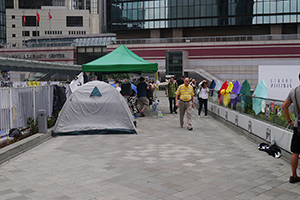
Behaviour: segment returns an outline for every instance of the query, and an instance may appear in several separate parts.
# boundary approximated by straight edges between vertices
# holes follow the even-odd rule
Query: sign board
[[[299,77],[300,73],[300,65],[263,65],[259,66],[258,75],[258,82],[259,82],[263,79],[265,82],[268,88],[268,98],[280,100],[285,100],[291,90],[299,85],[300,85]]]
[[[0,49],[0,56],[2,57],[18,59],[22,59],[35,60],[53,62],[57,62],[72,63],[72,64],[76,61],[76,57],[75,51],[76,53],[76,48],[74,47],[42,47],[38,48],[28,48],[16,49],[12,50],[8,48],[4,48]]]

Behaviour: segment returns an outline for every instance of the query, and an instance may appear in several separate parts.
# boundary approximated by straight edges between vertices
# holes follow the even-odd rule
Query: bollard
[[[45,109],[42,109],[38,110],[38,132],[41,133],[46,133],[47,131],[47,122],[46,115],[46,111]]]

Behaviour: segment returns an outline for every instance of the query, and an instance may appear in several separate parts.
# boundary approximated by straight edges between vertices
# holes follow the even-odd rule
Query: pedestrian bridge
[[[48,62],[42,61],[19,59],[12,58],[0,57],[0,70],[15,71],[37,72],[48,73],[56,73],[73,74],[77,74],[81,72],[82,70],[82,66],[80,65],[65,63]]]
[[[70,136],[66,137],[62,136],[51,138],[42,144],[19,155],[0,165],[1,177],[1,199],[48,199],[52,198],[63,199],[192,199],[300,199],[299,183],[293,185],[288,182],[290,174],[290,164],[282,159],[276,159],[263,152],[257,150],[256,143],[251,142],[229,127],[215,120],[215,115],[211,115],[207,118],[198,118],[196,109],[192,113],[194,130],[190,131],[180,127],[178,114],[169,114],[168,100],[163,91],[158,93],[159,107],[164,114],[163,118],[157,118],[156,113],[149,108],[145,112],[146,117],[137,117],[137,127],[138,135],[132,134],[115,135],[117,134],[98,135]]]

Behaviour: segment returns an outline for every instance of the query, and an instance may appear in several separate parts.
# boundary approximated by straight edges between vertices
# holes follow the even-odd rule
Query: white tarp
[[[85,83],[84,82],[83,72],[81,72],[77,77],[77,78],[71,81],[70,86],[71,92],[73,92]]]
[[[300,69],[300,65],[267,65],[265,66],[259,66],[258,81],[259,82],[263,79],[265,82],[268,88],[268,98],[280,100],[285,100],[292,89],[293,88],[297,87],[300,83],[299,78]]]
[[[132,115],[126,102],[119,92],[113,87],[106,83],[101,81],[91,81],[78,88],[75,92],[71,94],[65,103],[59,115],[53,131],[55,134],[66,133],[74,134],[76,133],[80,134],[83,132],[88,133],[88,131],[98,131],[104,133],[108,132],[112,133],[127,132],[137,133],[133,122],[134,120],[133,115]],[[92,92],[97,91],[97,88],[102,96],[95,95],[91,96]]]

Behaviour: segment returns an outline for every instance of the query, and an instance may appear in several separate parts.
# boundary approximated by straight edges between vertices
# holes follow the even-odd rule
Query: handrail
[[[192,37],[187,37],[165,38],[149,38],[127,39],[117,39],[114,44],[139,44],[160,43],[182,43],[203,42],[220,42],[241,41],[256,41],[277,40],[299,40],[300,38],[300,34],[274,34],[270,35],[248,35],[226,36],[214,36]]]
[[[235,104],[231,105],[232,102],[225,106],[222,97],[222,102],[218,101],[218,96],[214,96],[217,94],[212,95],[212,91],[217,92],[216,90],[212,89],[210,89],[209,96],[208,100],[212,103],[214,103],[221,106],[241,113],[246,114],[254,118],[277,126],[283,128],[285,128],[288,124],[287,120],[283,117],[284,114],[282,108],[284,101],[275,99],[259,97],[252,95],[247,95],[232,93],[228,93],[231,94],[235,94],[237,99],[237,103],[236,101]],[[255,111],[251,105],[251,104],[255,102],[253,100],[256,99],[260,99],[265,101],[264,108],[256,114]],[[296,119],[293,113],[293,105],[294,107],[293,103],[289,108],[289,113],[290,111],[292,120]],[[244,102],[248,102],[246,105],[242,103]]]
[[[234,94],[239,96],[243,96],[251,98],[256,98],[264,100],[271,101],[282,102],[282,103],[285,101],[276,99],[269,98],[265,98],[252,95],[236,94],[238,93],[229,92],[229,94]],[[218,90],[210,89],[208,90],[218,92]]]
[[[273,34],[271,35],[247,35],[225,36],[214,36],[192,37],[184,37],[162,38],[148,38],[126,39],[115,39],[108,41],[105,45],[133,44],[142,44],[165,43],[178,43],[211,42],[225,42],[244,41],[242,42],[249,41],[265,41],[288,40],[300,40],[300,34]],[[78,46],[78,43],[74,41],[44,41],[38,42],[31,41],[28,43],[11,43],[1,44],[2,47],[6,48],[27,47],[25,48],[32,47],[38,47],[61,46]],[[92,43],[91,46],[95,46]]]

